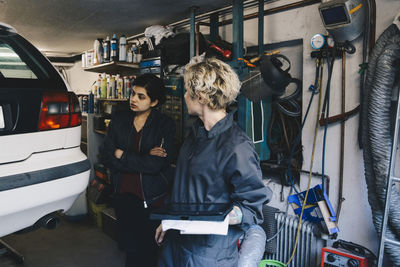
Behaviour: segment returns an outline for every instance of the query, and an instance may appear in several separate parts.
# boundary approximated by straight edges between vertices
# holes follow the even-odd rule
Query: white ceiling
[[[45,53],[52,52],[59,55],[64,54],[76,54],[93,47],[93,43],[96,38],[104,38],[113,34],[131,36],[142,33],[146,27],[159,24],[164,25],[189,18],[191,6],[198,6],[197,15],[231,5],[231,0],[129,0],[0,0],[0,21],[15,27],[18,32]]]

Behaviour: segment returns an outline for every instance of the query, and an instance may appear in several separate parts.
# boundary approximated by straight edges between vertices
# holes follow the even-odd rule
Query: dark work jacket
[[[102,161],[105,166],[111,169],[111,179],[116,193],[118,189],[123,172],[126,173],[136,172],[140,174],[144,196],[145,206],[150,204],[167,193],[173,178],[173,171],[171,167],[171,162],[174,152],[174,144],[175,126],[173,120],[156,110],[152,110],[142,130],[142,135],[139,144],[139,153],[133,152],[133,143],[137,133],[133,123],[135,113],[131,111],[121,111],[113,114],[106,137],[101,150]],[[167,153],[167,158],[149,155],[149,152],[153,147],[161,145],[163,137],[164,141],[163,146]],[[120,149],[124,151],[121,159],[117,159],[114,155],[115,149]]]
[[[252,142],[246,134],[233,120],[233,112],[219,121],[208,133],[204,128],[202,122],[198,120],[182,146],[179,154],[172,192],[170,198],[170,202],[201,203],[232,203],[240,208],[243,214],[243,219],[241,224],[229,227],[228,236],[212,235],[182,235],[172,232],[166,242],[158,266],[172,266],[176,267],[185,266],[237,266],[237,255],[236,240],[252,225],[263,222],[262,205],[272,197],[272,192],[264,186],[258,156]]]

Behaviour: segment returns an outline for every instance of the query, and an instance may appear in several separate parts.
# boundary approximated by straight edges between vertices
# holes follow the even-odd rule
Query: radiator
[[[317,224],[305,221],[302,221],[296,252],[291,262],[287,267],[315,267],[320,265],[322,250],[326,242],[320,238],[320,231]],[[298,222],[298,217],[290,215],[286,216],[282,213],[275,213],[276,228],[278,231],[283,223],[283,229],[275,239],[266,244],[275,242],[272,247],[274,247],[275,253],[268,253],[267,250],[264,258],[278,260],[285,263],[289,260],[293,250],[296,237]]]

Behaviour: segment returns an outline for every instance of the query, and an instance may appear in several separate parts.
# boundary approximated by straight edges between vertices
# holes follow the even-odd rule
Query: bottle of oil
[[[110,60],[110,39],[108,35],[106,39],[103,43],[103,61],[105,62],[109,62]]]
[[[118,59],[118,40],[116,34],[113,34],[113,38],[112,38],[110,43],[111,43],[110,57],[111,61],[117,61]]]
[[[102,75],[101,85],[101,89],[100,90],[101,94],[100,97],[104,99],[107,98],[107,80],[106,75],[104,72]]]

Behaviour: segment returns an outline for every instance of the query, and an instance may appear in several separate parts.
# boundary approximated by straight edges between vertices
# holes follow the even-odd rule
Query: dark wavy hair
[[[145,74],[141,75],[134,80],[133,85],[142,87],[146,89],[147,93],[153,103],[157,99],[158,101],[158,105],[160,105],[164,104],[166,99],[165,92],[165,87],[162,79],[153,74],[148,73],[150,74]]]

